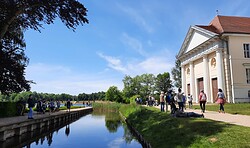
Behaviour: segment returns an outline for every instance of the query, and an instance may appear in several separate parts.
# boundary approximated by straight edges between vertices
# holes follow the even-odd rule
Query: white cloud
[[[97,53],[101,58],[105,59],[108,63],[108,67],[109,67],[118,71],[124,72],[123,73],[127,71],[126,68],[123,67],[120,59],[119,59],[115,57],[107,56],[101,53]]]
[[[39,63],[37,64],[33,64],[27,67],[26,72],[26,77],[28,80],[32,80],[37,84],[31,84],[31,91],[34,91],[48,93],[53,93],[57,94],[66,93],[74,95],[78,95],[80,93],[90,93],[102,91],[107,91],[107,89],[111,86],[116,86],[120,89],[122,89],[123,85],[122,84],[122,80],[119,78],[115,78],[105,77],[105,75],[97,73],[95,74],[85,74],[74,72],[69,68],[64,66],[56,65],[52,65]]]
[[[126,61],[122,62],[125,63],[122,65],[121,59],[119,59],[116,57],[107,56],[102,54],[101,55],[102,59],[103,58],[107,61],[109,67],[124,74],[132,76],[140,75],[146,73],[154,74],[156,75],[160,73],[167,72],[171,72],[171,70],[174,66],[174,56],[172,59],[167,57],[167,55],[170,57],[172,56],[169,54],[163,54],[157,55],[153,55],[140,61],[136,60],[137,61]],[[119,61],[119,69],[118,68],[109,66],[110,65],[112,65],[111,60],[108,59],[115,59]],[[110,57],[108,58],[104,58],[105,57]],[[122,71],[120,69],[124,69]],[[100,54],[99,55],[100,57]]]
[[[150,26],[146,20],[148,20],[143,17],[146,17],[142,15],[137,11],[131,7],[126,7],[122,5],[118,4],[118,7],[130,17],[131,17],[131,18],[135,23],[138,27],[141,27],[149,33],[150,33],[154,32],[154,28]]]
[[[147,54],[143,49],[142,43],[138,40],[137,39],[130,36],[126,33],[123,33],[122,36],[122,42],[125,44],[129,46],[141,55],[143,56],[147,56]]]
[[[108,147],[111,148],[120,148],[120,145],[123,144],[124,141],[123,138],[118,138],[116,139],[115,139],[109,143],[108,142]]]

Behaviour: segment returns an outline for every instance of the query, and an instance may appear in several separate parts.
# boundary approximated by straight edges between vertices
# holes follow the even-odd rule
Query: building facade
[[[241,102],[250,102],[250,18],[246,17],[224,16],[216,16],[209,25],[195,25],[190,27],[177,57],[181,61],[182,85],[182,89],[185,94],[191,94],[196,102],[198,102],[198,97],[200,90],[204,90],[208,97],[208,102],[215,102],[218,90],[218,88],[221,88],[225,94],[227,101],[232,103]]]

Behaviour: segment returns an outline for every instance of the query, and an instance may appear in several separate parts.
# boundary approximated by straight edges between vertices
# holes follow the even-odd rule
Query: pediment
[[[190,27],[188,32],[185,38],[181,48],[179,52],[178,57],[179,57],[184,54],[192,50],[208,40],[216,35],[218,35],[210,31],[204,29],[197,26],[193,26],[191,27]]]

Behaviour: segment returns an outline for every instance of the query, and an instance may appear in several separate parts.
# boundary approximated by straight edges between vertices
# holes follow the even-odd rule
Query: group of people
[[[181,92],[181,89],[178,89],[178,92],[175,94],[172,93],[172,91],[165,93],[162,91],[160,95],[160,107],[162,112],[164,112],[165,106],[165,102],[166,104],[166,110],[168,110],[168,105],[170,105],[171,109],[171,114],[182,113],[184,113],[184,109],[186,109],[186,101],[188,101],[188,104],[189,108],[192,108],[193,103],[193,99],[192,95],[188,94],[187,98],[184,93]],[[204,92],[204,90],[201,90],[199,95],[198,97],[198,101],[199,101],[202,114],[198,115],[195,115],[192,113],[187,116],[193,115],[196,116],[204,117],[203,114],[204,112],[205,114],[205,108],[207,100],[207,96]],[[218,95],[217,93],[216,104],[217,102],[220,106],[219,112],[221,113],[225,113],[224,109],[224,105],[226,101],[225,96],[222,90],[223,89],[218,89]],[[178,108],[177,110],[176,103],[178,104]]]
[[[39,100],[36,102],[33,98],[32,94],[30,94],[28,99],[27,102],[29,110],[28,113],[28,119],[34,119],[33,116],[33,109],[35,106],[36,104],[37,112],[40,113],[45,114],[47,108],[49,108],[49,114],[56,111],[59,111],[59,109],[61,106],[61,102],[59,100],[55,101],[52,99],[50,99],[50,101],[43,100]],[[26,103],[23,98],[20,98],[20,99],[17,104],[18,114],[19,115],[24,115],[24,112],[26,107]],[[71,105],[70,99],[69,98],[65,104],[66,108],[67,106],[67,111],[70,111]]]
[[[38,100],[36,108],[37,108],[37,112],[39,113],[43,113],[43,115],[46,111],[47,106],[48,107],[51,114],[51,112],[59,111],[59,109],[61,105],[60,101],[58,100],[54,101],[52,98],[50,101],[42,100]]]
[[[216,104],[217,102],[220,106],[219,111],[219,113],[225,113],[224,109],[224,105],[226,101],[225,95],[224,94],[222,90],[222,89],[219,88],[218,91],[216,99],[215,98]],[[205,91],[201,90],[199,96],[200,107],[203,113],[205,112],[205,105],[207,101],[207,95],[203,92]]]

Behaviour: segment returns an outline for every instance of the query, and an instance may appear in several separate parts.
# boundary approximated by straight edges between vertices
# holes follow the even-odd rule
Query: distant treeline
[[[86,101],[91,100],[89,101],[98,100],[105,100],[105,92],[101,92],[95,93],[90,94],[82,93],[77,96],[76,95],[64,94],[66,93],[58,94],[45,93],[29,92],[23,92],[19,93],[13,93],[9,95],[4,95],[0,94],[0,101],[6,101],[15,102],[19,101],[22,97],[25,102],[28,98],[30,94],[32,94],[34,99],[37,100],[44,99],[49,100],[51,99],[56,100],[65,101],[69,99],[72,101]]]

